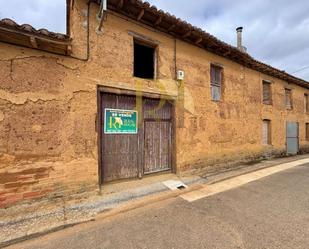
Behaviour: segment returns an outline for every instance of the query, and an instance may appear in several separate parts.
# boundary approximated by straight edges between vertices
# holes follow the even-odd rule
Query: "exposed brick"
[[[11,194],[9,195],[8,195],[5,197],[6,199],[0,203],[0,206],[7,207],[12,205],[22,200],[23,198],[21,194]]]
[[[22,186],[22,182],[21,181],[19,182],[6,183],[4,186],[6,189],[13,188],[18,188]]]
[[[26,199],[32,199],[42,197],[44,194],[43,195],[41,191],[34,191],[32,192],[28,192],[23,194],[23,198]]]
[[[47,173],[40,173],[42,174],[38,174],[34,175],[34,179],[42,179],[50,177],[49,176],[49,174]]]
[[[0,203],[5,201],[7,198],[3,195],[4,196],[0,196]]]
[[[26,180],[33,179],[33,175],[21,175],[17,177],[19,180]]]
[[[7,189],[12,188],[19,188],[26,185],[31,185],[39,182],[37,181],[26,181],[28,182],[18,181],[20,182],[8,183],[3,186]]]
[[[30,179],[32,176],[38,174],[36,175],[47,174],[50,170],[50,168],[40,167],[41,168],[36,168],[26,169],[19,172],[14,172],[12,173],[8,172],[0,173],[0,184],[11,183],[16,182],[20,180]]]
[[[68,195],[97,188],[98,176],[97,134],[95,130],[95,117],[97,110],[96,87],[99,79],[101,83],[134,90],[137,81],[132,76],[133,66],[132,62],[133,50],[132,37],[127,35],[127,28],[134,30],[135,26],[118,17],[112,17],[113,21],[105,27],[104,43],[99,36],[92,60],[86,63],[75,62],[64,57],[41,55],[38,50],[36,58],[23,58],[26,52],[16,45],[6,53],[7,45],[1,42],[0,47],[7,55],[0,54],[1,58],[18,58],[11,61],[0,63],[0,87],[4,93],[0,99],[0,108],[4,118],[1,122],[0,137],[0,155],[2,150],[12,157],[9,164],[1,162],[0,189],[4,188],[1,206],[8,198],[8,203],[24,199],[35,199],[51,193],[58,195]],[[309,122],[309,115],[304,115],[302,102],[305,89],[294,85],[293,93],[295,108],[287,114],[284,105],[284,81],[245,68],[236,63],[195,47],[187,43],[178,43],[177,67],[186,71],[185,92],[185,101],[178,99],[179,105],[175,111],[176,126],[175,133],[177,138],[176,165],[178,173],[191,168],[212,168],[218,162],[224,164],[232,160],[242,160],[253,154],[257,154],[266,149],[261,144],[262,118],[272,119],[273,135],[272,140],[274,149],[279,150],[285,147],[285,121],[291,117],[300,123],[300,144],[309,146],[308,142],[304,141],[305,135],[304,124]],[[160,87],[149,81],[143,81],[143,91],[158,93],[166,87],[166,94],[181,95],[181,89],[174,84],[174,51],[171,45],[173,40],[147,30],[148,35],[160,41],[160,51],[158,55],[158,70],[160,82]],[[224,66],[224,79],[222,93],[222,101],[218,103],[211,102],[210,89],[210,62],[215,62]],[[261,78],[266,78],[273,82],[273,106],[266,111],[261,102]],[[74,40],[77,54],[83,53],[84,48],[79,40],[83,35],[79,25],[73,25],[74,32],[77,36]],[[143,28],[138,28],[138,32],[144,33]],[[179,111],[183,107],[189,108],[185,111]],[[12,194],[7,196],[7,190]],[[15,95],[11,93],[24,93]]]

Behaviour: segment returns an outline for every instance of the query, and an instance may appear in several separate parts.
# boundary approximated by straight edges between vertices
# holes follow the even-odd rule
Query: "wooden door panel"
[[[168,170],[171,168],[170,160],[171,130],[171,123],[167,121],[168,122],[160,121],[145,121],[145,130],[144,153],[144,173],[146,174]]]
[[[139,146],[138,139],[139,139],[138,134],[103,134],[102,140],[102,178],[104,182],[122,179],[133,178],[138,176],[138,168],[139,164],[138,147]],[[130,110],[134,110],[136,105],[135,98],[130,96],[110,94],[102,94],[102,110],[103,114],[106,108],[117,109]],[[102,125],[101,129],[105,128],[104,127],[104,115],[102,117]]]

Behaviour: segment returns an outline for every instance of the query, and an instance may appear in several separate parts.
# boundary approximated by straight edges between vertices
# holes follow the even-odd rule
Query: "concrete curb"
[[[213,174],[207,174],[203,176],[207,179],[207,184],[212,184],[227,180],[232,178],[246,174],[255,172],[264,169],[277,166],[282,164],[287,163],[298,161],[309,157],[308,155],[302,155],[298,156],[288,157],[270,160],[263,160],[258,163],[251,165],[250,166],[245,164],[238,167]],[[277,161],[280,160],[280,162]]]
[[[141,199],[135,199],[128,202],[125,202],[117,207],[109,210],[104,210],[96,214],[95,218],[90,219],[81,222],[71,223],[64,225],[58,226],[54,228],[40,232],[35,233],[18,238],[0,243],[0,248],[2,248],[15,244],[23,242],[27,240],[37,238],[47,234],[59,231],[68,228],[93,221],[109,218],[130,211],[158,202],[174,198],[186,193],[197,190],[202,188],[203,186],[199,184],[196,184],[182,190],[167,190],[163,192],[158,193],[154,195],[144,197]]]
[[[171,190],[160,193],[154,196],[148,196],[142,199],[138,200],[131,201],[130,203],[122,205],[112,210],[103,212],[97,215],[96,220],[98,220],[108,218],[123,213],[137,209],[143,207],[162,201],[177,197],[183,194],[185,194],[203,188],[203,185],[199,184],[197,184],[182,190]]]
[[[280,172],[285,171],[297,167],[308,164],[309,162],[309,157],[304,159],[298,160],[277,165],[270,167],[266,167],[262,169],[247,173],[227,179],[211,183],[212,184],[207,184],[201,189],[194,191],[181,195],[181,198],[189,202],[193,202],[201,199],[221,193],[230,190],[237,188],[252,182],[260,180],[264,178]]]
[[[128,211],[152,203],[170,198],[196,189],[199,183],[203,183],[206,181],[198,176],[184,181],[185,184],[195,186],[182,190],[172,191],[160,182],[146,186],[126,191],[123,193],[117,193],[107,198],[98,197],[93,200],[84,200],[83,202],[75,204],[65,204],[65,206],[58,206],[58,208],[47,211],[41,211],[38,213],[31,213],[27,216],[16,220],[0,221],[0,238],[3,240],[0,243],[0,248],[4,247],[37,237],[66,228],[94,220],[100,216],[105,217],[114,215]],[[11,236],[11,239],[7,239]]]

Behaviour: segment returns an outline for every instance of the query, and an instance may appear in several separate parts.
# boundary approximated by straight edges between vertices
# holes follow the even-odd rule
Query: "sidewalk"
[[[70,226],[95,219],[110,216],[152,203],[202,189],[205,184],[209,185],[241,175],[277,165],[307,158],[309,158],[309,154],[285,158],[275,159],[260,162],[253,164],[244,164],[230,170],[225,170],[211,174],[201,174],[201,176],[179,177],[173,174],[167,174],[148,177],[142,180],[130,181],[107,185],[103,189],[101,195],[94,193],[90,196],[83,196],[77,201],[67,201],[60,199],[51,202],[43,201],[28,205],[19,206],[4,210],[0,210],[0,247],[64,228]]]

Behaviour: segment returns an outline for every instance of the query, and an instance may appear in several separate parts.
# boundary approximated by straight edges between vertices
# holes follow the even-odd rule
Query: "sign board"
[[[105,109],[104,128],[104,133],[107,134],[137,134],[138,132],[138,115],[137,111],[132,110],[110,109]]]

